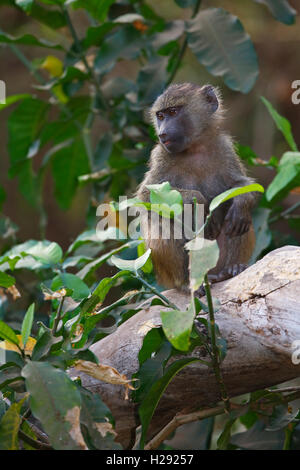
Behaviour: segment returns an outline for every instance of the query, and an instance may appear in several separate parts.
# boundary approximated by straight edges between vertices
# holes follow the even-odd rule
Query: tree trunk
[[[300,375],[300,366],[292,363],[292,355],[296,346],[292,346],[293,341],[300,340],[300,247],[287,246],[270,253],[235,278],[213,285],[212,290],[213,297],[218,298],[222,306],[215,315],[221,334],[227,341],[227,354],[221,368],[228,395],[232,397],[287,381]],[[149,431],[148,438],[157,433],[176,413],[193,411],[197,408],[213,405],[221,399],[213,370],[196,362],[182,370],[169,385],[156,410]],[[112,366],[129,378],[138,370],[138,354],[145,335],[150,329],[161,325],[160,313],[161,305],[143,309],[123,324],[111,335],[94,344],[91,348],[99,359],[100,363]],[[116,429],[119,441],[126,447],[131,446],[135,435],[135,429],[138,424],[136,404],[124,398],[124,387],[103,383],[82,373],[83,385],[95,393],[99,393],[110,408],[116,421]],[[175,290],[169,290],[163,294],[183,310],[190,302],[189,297]],[[197,348],[193,355],[207,360]]]

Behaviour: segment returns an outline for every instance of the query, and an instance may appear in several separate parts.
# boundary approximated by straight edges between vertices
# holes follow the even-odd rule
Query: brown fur
[[[172,85],[156,100],[151,110],[152,119],[158,133],[158,126],[156,118],[156,112],[175,106],[184,106],[186,119],[188,125],[189,145],[185,150],[179,153],[169,153],[160,142],[152,150],[150,161],[150,169],[147,173],[137,193],[138,197],[145,201],[149,201],[149,191],[145,186],[149,184],[155,184],[167,181],[182,194],[184,203],[192,203],[195,195],[199,203],[204,203],[207,212],[210,201],[219,194],[231,188],[251,184],[251,180],[247,177],[243,166],[235,153],[230,136],[222,130],[223,112],[219,91],[214,90],[219,102],[219,106],[216,112],[210,113],[203,89],[196,85],[186,83],[179,85]],[[184,287],[188,281],[188,262],[187,253],[184,248],[185,240],[156,240],[146,239],[147,246],[151,248],[154,265],[159,283],[167,287]],[[220,248],[220,256],[217,266],[210,273],[214,275],[221,273],[232,265],[247,263],[253,250],[255,242],[254,230],[251,224],[249,231],[241,235],[230,238],[225,234],[224,219],[232,203],[223,204],[215,211],[213,222],[220,224],[220,230],[216,237]],[[237,213],[240,217],[250,218],[250,213],[256,201],[256,193],[250,193],[236,197],[234,201]],[[142,231],[146,220],[145,218],[142,222]]]

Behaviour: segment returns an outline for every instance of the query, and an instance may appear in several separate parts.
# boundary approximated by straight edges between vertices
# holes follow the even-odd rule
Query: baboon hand
[[[225,220],[225,233],[230,237],[241,236],[249,230],[251,223],[251,215],[249,211],[238,202],[234,200],[231,205],[226,215]]]

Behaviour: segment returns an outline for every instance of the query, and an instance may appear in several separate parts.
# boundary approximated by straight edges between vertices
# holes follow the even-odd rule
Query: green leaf
[[[10,287],[15,284],[16,281],[15,278],[5,273],[0,271],[0,287],[2,287],[6,288]]]
[[[139,380],[139,387],[132,392],[132,398],[134,402],[141,403],[147,396],[149,391],[154,384],[158,380],[163,376],[165,364],[166,364],[172,353],[172,346],[163,335],[162,341],[157,349],[153,349],[151,356],[142,363],[137,373],[133,377]]]
[[[143,344],[140,350],[138,356],[140,366],[141,365],[148,359],[152,357],[153,352],[157,352],[160,347],[165,340],[163,333],[161,328],[152,328],[146,335],[143,340]]]
[[[166,85],[167,79],[167,69],[168,57],[156,57],[143,66],[140,70],[137,78],[138,96],[139,105],[143,106],[151,104],[164,89]]]
[[[10,176],[18,175],[20,186],[20,190],[24,197],[34,206],[38,198],[37,192],[38,190],[37,182],[33,173],[30,151],[32,144],[37,141],[40,130],[46,118],[46,115],[49,108],[49,104],[34,98],[29,98],[23,100],[15,110],[10,115],[8,119],[8,134],[9,132],[8,147],[11,163]]]
[[[38,39],[32,35],[30,34],[26,34],[22,36],[16,37],[14,37],[8,34],[2,33],[0,33],[0,43],[15,44],[19,44],[31,46],[36,46],[44,48],[48,48],[52,49],[63,50],[63,48],[61,45],[52,43],[46,40],[42,39]]]
[[[31,95],[29,94],[16,94],[18,95],[13,95],[8,97],[7,96],[4,104],[0,104],[0,111],[13,104],[17,102],[18,101],[26,99],[31,98]]]
[[[47,268],[60,262],[62,257],[62,250],[60,246],[54,242],[51,242],[46,240],[40,241],[30,240],[26,242],[15,246],[4,254],[0,259],[0,264],[9,260],[14,264],[10,265],[11,270],[15,268],[18,269],[25,268],[34,270],[42,268]]]
[[[102,45],[96,58],[94,63],[97,73],[103,73],[111,69],[119,58],[126,59],[135,59],[140,55],[143,43],[143,39],[139,31],[137,31],[132,25],[126,25],[117,31],[109,36],[109,37]]]
[[[28,339],[30,335],[33,322],[34,315],[35,303],[31,304],[27,311],[23,320],[22,325],[21,331],[22,341],[24,349],[27,343]]]
[[[6,324],[2,321],[0,319],[0,337],[7,341],[16,345],[19,346],[19,342],[18,338],[12,329]]]
[[[56,337],[52,335],[51,331],[47,330],[42,333],[42,334],[37,341],[37,342],[34,347],[32,354],[32,360],[37,361],[46,356],[47,356],[53,346],[62,341],[63,337]]]
[[[22,421],[21,412],[21,408],[27,398],[25,397],[17,403],[13,403],[6,412],[2,418],[0,422],[0,450],[19,450],[18,434],[20,426]]]
[[[26,98],[19,105],[10,115],[8,121],[9,140],[8,145],[12,166],[21,161],[25,161],[32,143],[36,141],[42,125],[46,117],[46,113],[49,108],[49,104],[38,99],[34,98]]]
[[[66,25],[66,20],[63,14],[58,10],[52,10],[44,8],[43,6],[37,3],[33,3],[30,14],[31,17],[35,19],[53,29],[57,29],[62,27]]]
[[[176,374],[186,366],[194,362],[200,361],[196,358],[184,358],[176,361],[170,365],[164,374],[158,381],[153,384],[148,393],[146,397],[139,408],[139,414],[142,426],[142,430],[140,444],[140,448],[143,449],[145,441],[148,428],[153,415],[156,408],[158,404],[160,399],[170,382]]]
[[[261,96],[261,99],[267,108],[277,127],[282,133],[284,136],[291,149],[295,152],[298,150],[291,130],[291,125],[289,121],[278,113],[273,107],[271,103],[265,98]]]
[[[207,240],[203,238],[196,237],[185,245],[188,250],[190,250],[189,255],[190,288],[194,292],[203,284],[204,278],[208,271],[216,266],[219,256],[219,251],[218,244],[216,240]]]
[[[216,76],[222,76],[227,86],[232,89],[247,93],[251,90],[257,78],[259,72],[256,53],[250,37],[245,31],[239,19],[221,8],[210,8],[201,11],[195,18],[187,22],[187,37],[189,46],[199,60],[208,70],[212,74]]]
[[[221,434],[218,439],[217,444],[219,450],[227,450],[230,442],[232,427],[234,424],[236,420],[236,418],[232,418],[234,419],[229,419],[226,423],[224,428]]]
[[[219,205],[226,201],[239,195],[251,192],[264,192],[264,188],[259,184],[253,184],[240,187],[233,188],[226,191],[215,197],[211,202],[209,207],[209,211],[211,212],[216,209]]]
[[[266,199],[269,201],[273,201],[276,197],[276,200],[282,199],[288,194],[290,190],[300,185],[300,152],[286,152],[282,157],[279,163],[278,172],[277,174],[268,187],[266,191]]]
[[[30,394],[30,404],[33,415],[39,420],[48,436],[52,446],[57,450],[82,450],[86,448],[81,432],[79,419],[81,402],[80,392],[66,373],[53,367],[48,362],[39,362],[31,361],[22,369],[22,375],[25,379],[27,389]]]
[[[184,32],[184,20],[177,20],[166,23],[162,32],[155,33],[150,39],[152,47],[159,50],[163,46],[180,38]],[[157,93],[157,97],[158,95],[160,93]]]
[[[53,280],[50,288],[54,291],[64,288],[73,290],[71,297],[75,300],[80,300],[86,298],[90,295],[90,291],[87,285],[77,276],[73,274],[69,273],[63,273],[56,276]]]
[[[130,273],[127,271],[123,270],[111,277],[107,277],[102,279],[98,285],[94,290],[92,294],[92,296],[97,296],[98,300],[97,304],[98,303],[102,303],[110,289],[114,286],[119,278]]]
[[[107,16],[110,7],[114,2],[114,0],[69,0],[68,4],[71,4],[74,9],[82,8],[88,11],[94,18],[100,22],[104,22]]]
[[[90,263],[89,263],[82,269],[76,274],[79,278],[84,280],[109,259],[113,255],[119,252],[123,251],[128,248],[133,248],[142,242],[139,240],[134,240],[118,247],[103,255],[98,258]]]
[[[165,311],[161,311],[160,314],[162,321],[162,327],[165,334],[167,338],[175,348],[181,351],[188,351],[190,344],[190,335],[192,330],[194,318],[194,313],[191,305],[186,311],[172,310]]]
[[[99,26],[92,26],[87,29],[85,38],[82,41],[82,47],[86,49],[87,49],[92,46],[101,46],[101,45],[105,39],[107,34],[108,33],[114,28],[117,26],[115,23],[109,22],[107,22]]]
[[[98,243],[99,245],[99,250],[102,246],[102,243],[100,243],[96,233],[95,229],[91,229],[91,230],[84,231],[84,232],[80,234],[70,246],[67,251],[67,255],[76,250],[83,245],[90,243]]]
[[[102,400],[100,396],[83,388],[80,388],[82,407],[80,417],[81,424],[84,425],[94,448],[98,450],[103,450],[122,449],[121,445],[115,442],[114,441],[115,436],[112,424],[110,424],[112,420],[112,416],[110,411]]]
[[[150,256],[148,259],[142,268],[141,268],[144,273],[149,273],[153,272],[153,264]],[[147,251],[146,246],[144,242],[143,242],[139,244],[137,248],[137,253],[140,258],[141,256]]]
[[[59,150],[51,157],[52,165],[52,171],[55,187],[55,196],[62,209],[69,209],[79,183],[78,178],[82,175],[89,173],[89,164],[86,152],[82,139],[77,139],[68,147],[66,147]]]
[[[121,270],[128,270],[128,271],[136,273],[138,270],[142,268],[147,261],[151,253],[151,249],[148,249],[143,255],[138,258],[134,260],[130,260],[122,259],[113,255],[111,258],[111,262],[117,267]]]
[[[287,25],[291,25],[294,24],[297,11],[291,6],[287,0],[255,0],[257,3],[264,4],[268,7],[275,18],[279,21]]]

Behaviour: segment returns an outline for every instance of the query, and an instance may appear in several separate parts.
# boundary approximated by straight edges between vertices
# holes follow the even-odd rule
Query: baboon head
[[[215,125],[221,116],[221,98],[218,90],[211,85],[205,85],[201,87],[197,85],[188,83],[170,85],[161,96],[157,98],[151,109],[151,115],[160,143],[167,152],[172,153],[179,153],[186,150],[200,139],[203,132],[211,125]]]

